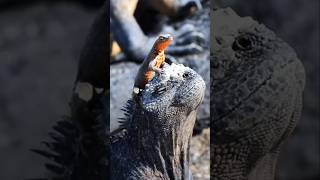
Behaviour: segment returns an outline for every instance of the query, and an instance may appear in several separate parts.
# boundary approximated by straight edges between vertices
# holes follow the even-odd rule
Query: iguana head
[[[281,144],[292,131],[299,117],[301,106],[302,91],[304,87],[304,69],[293,49],[279,38],[270,30],[261,24],[248,17],[241,18],[230,9],[222,9],[211,12],[212,21],[211,38],[212,51],[211,58],[211,71],[212,75],[211,84],[211,116],[212,138],[215,145],[222,147],[232,146],[234,148],[237,146],[244,149],[237,151],[242,153],[242,158],[247,158],[241,162],[254,164],[257,159],[262,157],[265,153],[277,150]]]
[[[204,80],[196,72],[189,68],[182,65],[178,65],[174,64],[170,65],[166,64],[163,68],[163,73],[159,76],[146,85],[146,89],[142,92],[141,97],[141,105],[146,116],[150,117],[150,123],[153,123],[154,126],[161,129],[174,128],[173,125],[180,125],[184,126],[184,123],[190,123],[187,120],[189,115],[195,113],[202,100],[204,95],[205,85]],[[192,131],[194,121],[191,128],[190,131],[191,133]]]
[[[301,111],[301,102],[304,85],[304,69],[292,48],[280,39],[269,29],[248,17],[241,18],[230,9],[220,9],[211,12],[212,21],[211,40],[212,50],[210,68],[212,74],[211,85],[211,134],[212,139],[211,150],[213,168],[210,175],[224,179],[258,179],[254,175],[261,176],[262,171],[270,179],[274,179],[274,168],[280,144],[285,141],[295,127]]]

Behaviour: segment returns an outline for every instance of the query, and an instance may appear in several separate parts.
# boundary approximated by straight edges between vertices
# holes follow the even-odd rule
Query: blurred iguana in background
[[[271,180],[275,179],[276,164],[281,146],[288,138],[294,129],[299,119],[302,108],[302,95],[305,84],[305,74],[303,65],[297,57],[293,49],[279,38],[270,30],[249,17],[239,17],[232,9],[217,9],[213,8],[211,12],[212,27],[211,32],[211,101],[211,148],[211,178],[223,180],[237,179],[262,180]]]

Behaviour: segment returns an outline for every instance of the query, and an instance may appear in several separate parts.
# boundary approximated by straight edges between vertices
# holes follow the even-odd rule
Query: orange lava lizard
[[[134,85],[133,96],[137,95],[140,91],[140,90],[144,89],[146,84],[153,79],[156,73],[160,74],[161,70],[160,67],[165,61],[165,56],[164,52],[167,47],[171,44],[173,40],[173,36],[169,34],[163,34],[165,35],[160,35],[154,44],[148,55],[144,60],[139,70],[135,79]]]

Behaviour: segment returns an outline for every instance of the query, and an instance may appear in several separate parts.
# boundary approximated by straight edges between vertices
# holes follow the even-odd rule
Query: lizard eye
[[[253,44],[253,40],[251,36],[249,35],[244,35],[237,37],[234,42],[232,46],[232,49],[235,50],[248,50],[252,48]]]

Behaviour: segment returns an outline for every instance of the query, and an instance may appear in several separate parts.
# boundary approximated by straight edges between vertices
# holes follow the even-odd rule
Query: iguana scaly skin
[[[173,39],[173,38],[170,34],[166,34],[164,35],[160,35],[156,41],[155,42],[148,55],[145,59],[141,65],[134,82],[134,88],[144,89],[146,84],[153,79],[156,73],[160,74],[161,68],[160,70],[161,64],[162,66],[165,61],[165,56],[164,52],[167,47],[172,43]]]
[[[293,130],[300,116],[305,77],[304,68],[291,47],[280,39],[269,29],[248,17],[242,18],[237,15],[230,9],[211,10],[212,25],[211,30],[211,83],[211,160],[211,178],[222,180],[275,180],[275,170],[277,158],[281,144],[286,140]]]
[[[153,79],[139,97],[141,104],[131,100],[126,109],[127,118],[124,125],[123,136],[112,138],[110,159],[111,165],[110,164],[111,179],[115,180],[122,179],[145,180],[156,179],[169,180],[188,179],[193,178],[189,169],[189,147],[197,110],[204,96],[205,84],[201,76],[191,69],[183,66],[174,64],[170,65],[166,65],[163,69],[163,74]]]

